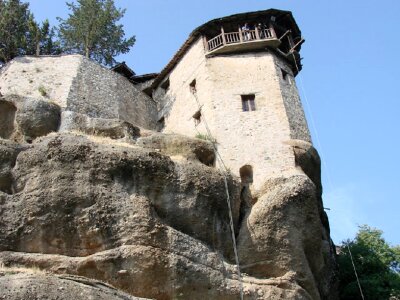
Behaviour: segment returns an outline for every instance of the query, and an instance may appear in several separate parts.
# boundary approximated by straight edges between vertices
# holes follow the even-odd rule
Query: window
[[[191,93],[195,94],[197,90],[196,89],[196,79],[194,79],[190,84],[189,86],[190,88]]]
[[[197,126],[201,121],[201,110],[199,110],[191,117],[193,118],[195,122],[195,126]]]
[[[159,132],[163,130],[165,126],[165,118],[164,116],[160,118],[157,122],[157,131],[159,131]]]
[[[239,173],[241,178],[241,182],[244,184],[248,184],[253,183],[253,169],[251,165],[245,165],[240,168]]]
[[[255,101],[255,95],[253,94],[249,94],[251,95],[243,95],[241,96],[242,102],[242,110],[245,112],[250,111],[254,111],[256,110]]]
[[[168,77],[161,85],[162,86],[160,87],[166,91],[169,89],[170,83],[170,81]]]
[[[288,72],[283,69],[281,69],[282,76],[283,80],[287,81],[290,85],[291,82],[290,77]]]

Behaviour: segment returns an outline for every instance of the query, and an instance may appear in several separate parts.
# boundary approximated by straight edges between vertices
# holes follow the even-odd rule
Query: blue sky
[[[292,11],[306,41],[302,46],[303,70],[296,78],[315,145],[323,159],[324,206],[331,209],[327,211],[330,221],[332,238],[337,244],[344,239],[353,237],[357,230],[357,225],[366,224],[383,230],[385,238],[392,244],[400,244],[399,222],[400,202],[399,190],[400,148],[400,108],[399,99],[400,41],[398,32],[400,28],[400,0],[357,0],[313,1],[277,0],[273,1],[255,0],[209,0],[195,1],[173,0],[116,0],[116,6],[128,9],[122,21],[127,35],[136,35],[137,42],[129,54],[120,57],[138,74],[157,72],[164,67],[193,29],[211,19],[236,13],[274,8]],[[30,0],[30,8],[38,20],[49,19],[53,25],[57,25],[56,16],[66,17],[68,13],[64,1]]]

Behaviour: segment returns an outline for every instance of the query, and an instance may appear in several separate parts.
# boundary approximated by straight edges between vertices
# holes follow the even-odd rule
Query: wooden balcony
[[[225,33],[223,28],[221,28],[221,34],[214,37],[207,41],[206,45],[207,49],[207,55],[212,55],[239,51],[243,51],[264,49],[267,47],[271,47],[276,48],[280,46],[281,42],[276,36],[275,32],[272,27],[267,29],[259,30],[259,29],[243,31],[240,29],[236,32],[229,32]]]

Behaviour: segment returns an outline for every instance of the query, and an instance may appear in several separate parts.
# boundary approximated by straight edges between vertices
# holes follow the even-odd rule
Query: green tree
[[[125,10],[117,9],[114,4],[114,0],[77,0],[77,3],[66,3],[71,12],[66,20],[58,18],[60,22],[59,33],[63,49],[70,53],[78,53],[86,56],[106,65],[112,65],[116,63],[114,57],[119,54],[128,52],[135,42],[135,37],[133,36],[127,39],[124,38],[125,34],[122,25],[116,23],[124,16]]]
[[[0,62],[5,63],[15,57],[25,53],[26,41],[26,34],[28,30],[28,22],[30,15],[27,2],[22,4],[20,0],[0,0]]]
[[[349,249],[350,249],[359,278],[361,287],[366,300],[376,300],[388,299],[394,297],[400,298],[400,246],[391,247],[383,238],[380,230],[364,225],[360,227],[355,239],[344,241],[341,251],[338,257],[340,285],[340,296],[342,300],[353,299],[362,299],[360,293],[350,256]]]
[[[28,22],[28,31],[26,37],[26,54],[39,56],[40,55],[47,55],[60,54],[61,50],[59,41],[55,40],[55,36],[54,29],[50,27],[50,22],[46,19],[41,25],[35,21],[33,15],[30,15]]]

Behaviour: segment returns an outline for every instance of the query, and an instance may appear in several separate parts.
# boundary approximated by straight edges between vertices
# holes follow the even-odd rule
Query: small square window
[[[201,110],[199,110],[191,117],[193,118],[195,122],[195,126],[199,125],[201,121]]]
[[[283,80],[288,81],[286,82],[291,83],[290,77],[288,72],[283,69],[281,69],[282,76]]]
[[[242,103],[242,110],[246,112],[249,111],[254,111],[256,110],[255,101],[255,95],[253,94],[249,94],[251,95],[241,95]]]

